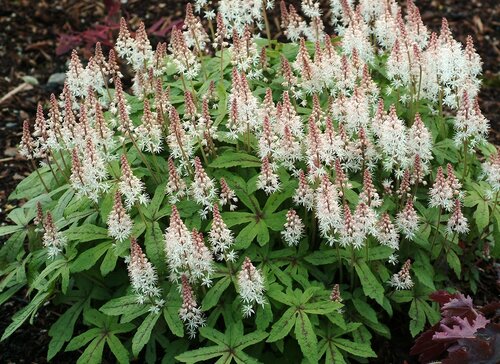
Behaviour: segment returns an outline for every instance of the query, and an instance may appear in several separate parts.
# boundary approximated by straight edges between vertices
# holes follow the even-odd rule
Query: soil
[[[60,54],[64,47],[59,42],[61,36],[70,40],[89,29],[99,29],[98,24],[110,24],[121,16],[126,17],[134,29],[142,19],[148,28],[157,22],[167,29],[169,25],[183,18],[185,1],[167,0],[161,3],[138,0],[126,0],[117,13],[108,16],[114,0],[20,0],[16,1],[0,0],[0,92],[0,99],[11,92],[11,96],[0,102],[0,224],[5,223],[7,213],[16,206],[6,199],[20,180],[30,173],[30,165],[18,155],[16,147],[21,137],[22,123],[25,119],[33,120],[38,102],[47,103],[51,93],[60,94],[62,84],[47,82],[52,74],[64,72],[69,53]],[[483,86],[479,99],[484,114],[491,122],[491,141],[500,146],[500,100],[498,96],[500,88],[500,10],[497,0],[418,0],[417,5],[420,9],[424,22],[431,30],[439,31],[442,16],[446,17],[456,38],[464,43],[468,34],[472,34],[477,49],[483,60],[484,77]],[[50,340],[47,330],[59,315],[58,308],[48,304],[42,308],[35,318],[33,325],[25,324],[8,339],[0,343],[0,363],[45,363],[47,346]],[[406,329],[407,324],[394,319],[394,327],[400,327],[400,335],[395,335],[399,342],[382,342],[379,349],[385,363],[407,361],[413,362],[407,355],[411,341]],[[483,302],[496,298],[498,291],[498,279],[496,271],[492,266],[481,267],[484,279],[478,294]],[[10,323],[12,315],[26,305],[27,299],[22,293],[0,307],[0,333]],[[74,362],[79,353],[61,353],[53,363]],[[87,57],[91,54],[84,41],[78,49],[80,54]],[[275,6],[276,19],[271,19],[271,24],[278,24],[279,6]],[[152,36],[152,42],[166,41],[162,36]],[[326,9],[328,0],[323,0]],[[18,92],[12,92],[19,87]]]

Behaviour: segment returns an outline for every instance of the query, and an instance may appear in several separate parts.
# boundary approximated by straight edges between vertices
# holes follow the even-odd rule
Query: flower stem
[[[432,245],[431,243],[431,248],[430,252],[432,257],[433,251],[437,237],[439,233],[439,227],[441,222],[442,212],[442,207],[440,207],[439,210],[438,218],[436,228],[436,232],[433,238]]]
[[[37,174],[39,178],[47,193],[50,193],[50,191],[43,179],[40,173],[33,160],[34,159],[30,159],[30,161],[32,165],[33,168]]]
[[[46,160],[47,164],[58,186],[59,185],[60,185],[59,179],[57,177],[54,170],[53,169],[48,157],[47,155]]]
[[[265,26],[266,30],[266,34],[269,42],[269,46],[271,46],[271,38],[270,27],[267,15],[266,9],[267,5],[267,1],[265,0],[262,3],[262,10]]]
[[[468,146],[468,142],[469,141],[465,140],[464,145],[464,161],[463,174],[463,178],[464,182],[465,180],[466,179],[468,170],[467,169],[467,162]]]
[[[351,292],[354,288],[354,271],[355,257],[355,253],[354,248],[351,244],[350,246],[351,254],[351,265],[350,278],[350,282]]]
[[[342,283],[343,279],[343,269],[341,257],[339,245],[338,243],[335,244],[336,248],[337,256],[339,267],[339,283]]]
[[[135,139],[130,131],[128,131],[128,134],[133,144],[137,151],[140,158],[147,168],[151,174],[152,177],[157,184],[158,184],[162,181],[158,179],[156,175],[153,171],[150,164],[149,163],[138,146],[135,140]]]

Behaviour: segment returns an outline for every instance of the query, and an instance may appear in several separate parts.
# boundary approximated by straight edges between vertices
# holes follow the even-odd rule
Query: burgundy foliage
[[[494,364],[500,362],[500,326],[498,322],[500,318],[500,302],[495,302],[481,308],[474,307],[471,297],[459,293],[454,295],[444,291],[437,291],[429,297],[440,304],[442,317],[441,321],[419,336],[411,350],[411,355],[419,355],[419,362],[426,363],[441,359],[443,364],[461,364],[471,363]]]

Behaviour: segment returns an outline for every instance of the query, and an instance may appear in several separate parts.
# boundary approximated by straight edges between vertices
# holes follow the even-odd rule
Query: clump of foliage
[[[392,336],[387,323],[396,312],[406,318],[413,337],[440,320],[437,305],[428,295],[461,279],[474,293],[480,275],[474,261],[498,256],[499,226],[500,155],[486,140],[489,122],[482,116],[476,98],[480,83],[481,62],[469,37],[465,48],[453,38],[445,20],[440,35],[427,31],[414,4],[409,2],[405,16],[394,1],[332,1],[332,21],[340,37],[326,35],[319,2],[303,0],[301,13],[282,2],[282,25],[288,44],[271,39],[266,13],[272,2],[219,1],[217,17],[204,1],[187,7],[183,29],[173,28],[169,45],[162,43],[152,50],[143,23],[132,36],[123,19],[115,46],[105,58],[99,44],[85,68],[74,51],[61,97],[52,96],[47,115],[40,104],[32,133],[26,121],[20,150],[36,169],[9,197],[26,202],[9,214],[12,225],[0,227],[0,235],[9,236],[0,251],[1,303],[25,290],[31,302],[15,315],[1,338],[6,338],[49,301],[61,308],[62,314],[50,329],[49,360],[62,350],[81,350],[80,363],[99,363],[106,347],[121,364],[138,357],[147,362],[264,362],[364,362],[376,356],[372,341]],[[210,36],[196,14],[202,12],[209,22]],[[260,30],[266,29],[268,39],[258,38]]]
[[[431,298],[440,304],[442,316],[440,322],[420,335],[411,351],[413,355],[419,354],[419,360],[424,363],[441,359],[445,353],[447,357],[440,362],[444,364],[467,363],[498,363],[500,359],[500,329],[498,313],[500,306],[499,302],[492,303],[479,309],[473,305],[472,299],[461,294],[450,294],[444,291],[439,291],[432,294]],[[487,319],[484,315],[491,315],[492,319]]]

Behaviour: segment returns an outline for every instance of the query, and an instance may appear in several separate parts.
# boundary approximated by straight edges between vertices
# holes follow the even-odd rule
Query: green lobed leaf
[[[57,199],[57,203],[56,207],[52,210],[52,215],[55,221],[56,221],[64,217],[64,213],[68,206],[72,200],[76,200],[78,199],[74,197],[75,195],[75,191],[71,188],[70,188],[59,198]]]
[[[84,311],[84,322],[89,323],[97,327],[105,327],[106,325],[107,320],[107,316],[101,312],[95,309],[87,307]]]
[[[359,357],[366,358],[376,358],[377,356],[375,352],[371,348],[369,344],[359,343],[360,342],[355,342],[340,338],[335,338],[334,340],[335,346],[342,350]]]
[[[12,220],[16,225],[21,226],[27,226],[32,219],[36,216],[35,208],[25,208],[24,204],[22,208],[16,208],[11,211],[8,215],[8,219]],[[0,226],[0,230],[1,232],[1,228]]]
[[[148,203],[147,209],[152,217],[155,217],[155,215],[158,211],[166,195],[165,192],[166,182],[158,185],[156,189],[153,197],[150,203],[149,205]]]
[[[175,357],[179,361],[185,363],[196,363],[201,361],[205,361],[223,355],[227,352],[227,348],[224,346],[217,345],[219,346],[212,346],[198,349],[186,352]]]
[[[260,167],[262,162],[258,157],[248,154],[240,152],[235,152],[231,150],[226,150],[213,161],[209,165],[209,167],[214,168],[228,168],[237,166],[242,168],[255,167]]]
[[[118,257],[116,254],[115,249],[108,249],[100,267],[101,275],[104,277],[110,273],[115,269],[117,263]]]
[[[0,236],[10,235],[16,232],[24,229],[24,226],[16,225],[11,225],[9,226],[1,226],[0,229]]]
[[[422,301],[421,302],[421,307],[424,311],[430,324],[433,325],[440,321],[441,320],[441,316],[439,310],[439,308],[434,308],[430,306],[428,302]]]
[[[135,310],[140,306],[137,301],[137,297],[134,295],[129,295],[131,296],[126,296],[112,299],[98,309],[105,314],[111,316],[118,316],[126,313],[126,312]]]
[[[105,241],[94,247],[84,251],[78,256],[76,260],[72,262],[70,268],[72,273],[84,271],[89,269],[95,265],[102,255],[104,255],[108,249],[112,248],[112,241]]]
[[[419,281],[420,282],[432,290],[436,290],[433,279],[434,273],[432,268],[432,266],[430,270],[417,262],[416,264],[413,264],[411,268],[415,274],[415,275]]]
[[[283,230],[284,225],[286,221],[286,215],[288,211],[287,210],[283,210],[274,213],[268,216],[267,215],[263,218],[266,224],[271,230],[279,232]]]
[[[34,280],[31,284],[29,291],[30,293],[33,289],[44,290],[45,288],[44,279],[50,275],[54,272],[52,276],[57,275],[60,273],[55,271],[60,271],[63,266],[67,263],[65,259],[56,259],[49,263],[45,268]]]
[[[295,327],[295,335],[305,359],[306,358],[313,363],[318,362],[318,343],[316,335],[313,326],[310,321],[308,315],[300,311],[299,312],[296,320]]]
[[[223,220],[226,224],[228,228],[230,228],[236,225],[238,225],[255,221],[255,214],[246,212],[223,212],[221,215]]]
[[[240,233],[236,236],[235,241],[235,248],[238,249],[244,249],[248,248],[253,241],[257,235],[258,231],[256,227],[257,225],[255,221],[252,221],[240,231]]]
[[[330,322],[342,329],[342,330],[346,330],[346,323],[345,321],[342,313],[338,311],[331,313],[326,315]]]
[[[260,209],[259,203],[255,197],[248,192],[247,184],[244,179],[238,176],[232,174],[226,171],[220,170],[219,177],[224,177],[228,185],[236,194],[239,200],[254,213],[257,213]]]
[[[117,360],[120,364],[125,364],[130,362],[129,357],[129,352],[121,342],[115,335],[111,334],[106,337],[106,341],[109,347]]]
[[[217,281],[214,286],[209,289],[204,298],[202,303],[203,311],[207,311],[215,306],[219,303],[220,297],[229,286],[231,282],[231,279],[228,275]]]
[[[236,350],[232,357],[235,361],[238,364],[260,364],[262,363],[258,360],[250,356],[244,352],[239,350]],[[225,361],[220,361],[220,363],[227,363],[227,360],[223,360]]]
[[[485,200],[475,191],[471,190],[473,191],[468,191],[468,193],[466,197],[464,199],[464,206],[467,207],[471,207],[475,206]]]
[[[256,331],[243,336],[237,340],[236,345],[236,347],[240,350],[264,341],[265,338],[269,335],[267,332],[261,331]]]
[[[460,278],[461,272],[461,263],[460,259],[456,253],[456,252],[451,249],[446,253],[446,258],[449,265],[453,270],[458,278]]]
[[[16,256],[22,251],[24,254],[24,243],[28,234],[28,230],[23,230],[14,233],[3,243],[0,249],[0,260],[4,260],[8,262],[16,261]],[[0,291],[2,285],[0,283]]]
[[[271,286],[272,287],[268,290],[267,294],[269,297],[277,301],[290,306],[293,305],[294,300],[295,299],[288,294],[289,293],[286,294],[281,291],[278,284],[275,284]]]
[[[152,263],[156,268],[161,275],[167,271],[165,260],[164,245],[165,247],[163,233],[158,223],[154,221],[152,225],[147,225],[144,244],[146,249],[146,253],[148,257]]]
[[[290,307],[290,308],[286,310],[282,317],[273,325],[270,333],[268,339],[267,337],[267,342],[274,342],[279,340],[287,336],[296,321],[296,311],[294,307]]]
[[[14,314],[11,324],[6,328],[0,340],[0,342],[4,340],[14,333],[33,313],[37,311],[40,306],[44,303],[47,298],[51,293],[49,290],[45,292],[39,292],[31,302],[26,306],[19,311]]]
[[[64,236],[70,241],[76,241],[80,243],[98,240],[109,239],[108,230],[99,226],[94,225],[90,224],[84,224],[86,225],[72,227],[64,232]]]
[[[258,330],[263,331],[267,329],[267,328],[273,320],[273,315],[270,304],[266,304],[262,307],[263,306],[258,306],[256,313],[256,317],[255,319],[256,325]]]
[[[434,155],[435,155],[436,159],[440,165],[444,164],[445,160],[449,161],[453,163],[458,163],[458,154],[453,139],[446,139],[436,143],[435,143],[432,149]]]
[[[263,246],[269,242],[270,237],[269,233],[268,228],[264,220],[260,220],[256,225],[257,235],[257,241],[261,247],[262,246]]]
[[[377,246],[375,247],[370,247],[368,260],[372,261],[379,260],[387,260],[390,255],[394,253],[394,249],[391,248],[386,246]]]
[[[168,305],[164,307],[163,312],[164,317],[171,332],[175,335],[179,337],[184,337],[184,326],[178,315],[179,310],[180,306],[173,306],[166,304]]]
[[[354,340],[356,342],[369,344],[370,343],[373,336],[366,326],[360,323],[350,323],[346,325],[347,327],[345,331],[343,332],[351,332]]]
[[[308,255],[304,258],[307,262],[312,264],[315,265],[324,265],[333,263],[337,261],[338,259],[336,251],[333,249],[329,250],[322,250],[316,251]]]
[[[77,364],[97,364],[101,363],[104,346],[106,341],[104,335],[100,335],[102,336],[97,337],[90,343],[82,354],[78,359]]]
[[[295,181],[291,181],[282,185],[281,190],[270,195],[265,204],[263,210],[265,214],[270,214],[276,211],[281,205],[285,201],[293,196],[298,183]]]
[[[52,338],[49,344],[47,358],[50,361],[62,348],[65,342],[71,340],[73,333],[75,324],[83,309],[86,300],[80,300],[65,311],[51,327],[48,333]]]
[[[135,357],[139,354],[143,347],[146,345],[150,338],[153,329],[160,316],[160,314],[154,312],[150,312],[148,316],[144,319],[138,328],[132,340],[132,352]]]
[[[90,341],[94,339],[102,334],[102,329],[100,328],[94,327],[75,337],[70,341],[65,350],[66,351],[73,351],[78,349],[90,342]]]
[[[206,326],[201,328],[200,329],[200,335],[205,338],[219,345],[223,346],[227,344],[226,341],[226,337],[224,334],[217,330],[211,327]]]
[[[336,347],[333,343],[326,343],[327,347],[325,359],[325,364],[347,364],[342,354]]]
[[[412,301],[414,297],[412,291],[404,290],[398,290],[400,291],[396,291],[389,297],[394,301],[399,303],[403,303]]]
[[[414,337],[423,330],[425,325],[426,319],[425,312],[421,305],[420,300],[416,299],[412,301],[410,306],[409,315],[412,320],[410,322],[410,334]]]
[[[311,303],[307,303],[304,307],[303,311],[310,314],[323,315],[328,314],[334,312],[338,310],[342,307],[342,304],[328,300],[328,301],[315,302]]]
[[[366,319],[372,322],[373,323],[378,324],[379,322],[376,311],[365,301],[358,298],[353,298],[352,302],[353,302],[354,306],[359,314]]]
[[[24,287],[24,283],[20,283],[15,285],[14,285],[9,288],[1,293],[0,294],[0,305],[2,305],[7,301],[22,288]]]
[[[20,200],[22,199],[29,200],[38,196],[46,194],[46,191],[42,183],[40,182],[38,174],[34,170],[30,175],[26,177],[18,184],[13,192],[9,196],[8,200]],[[38,168],[39,172],[46,185],[49,187],[49,191],[55,186],[55,182],[52,176],[48,167]]]
[[[230,347],[235,347],[237,343],[241,339],[244,334],[244,330],[243,323],[241,320],[233,319],[227,319],[227,323],[228,322],[232,321],[232,323],[228,324],[225,332],[225,338],[224,342]],[[225,318],[229,317],[227,314]]]
[[[480,201],[482,202],[478,203],[477,208],[473,215],[477,226],[479,231],[481,232],[488,226],[489,222],[489,209],[488,205],[486,201]]]
[[[358,261],[355,265],[355,269],[361,282],[364,293],[369,297],[374,299],[381,305],[383,304],[384,292],[384,288],[374,275],[371,270],[369,266],[363,261]]]

